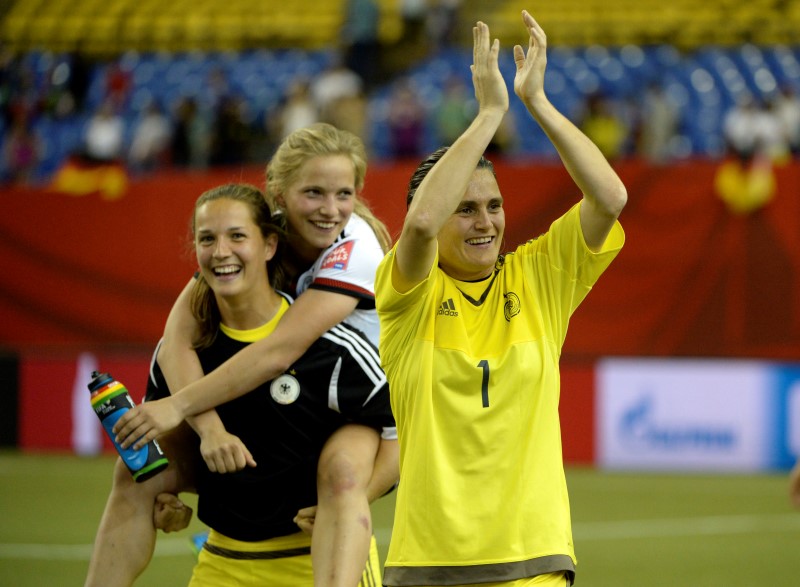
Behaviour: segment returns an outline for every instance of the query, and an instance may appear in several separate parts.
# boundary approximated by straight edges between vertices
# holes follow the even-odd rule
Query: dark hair
[[[282,240],[285,235],[283,214],[274,214],[262,191],[250,184],[225,184],[207,191],[200,195],[195,204],[191,221],[191,235],[195,234],[195,222],[197,210],[206,203],[222,199],[227,199],[243,203],[249,208],[253,222],[258,226],[263,238],[275,234]],[[196,349],[207,348],[212,344],[219,330],[221,315],[213,292],[203,276],[199,274],[196,279],[192,293],[191,306],[192,313],[198,323],[199,333],[193,344]],[[284,274],[281,264],[280,253],[283,247],[279,245],[273,258],[267,262],[267,272],[271,287],[280,287]]]
[[[407,208],[409,207],[414,195],[422,182],[432,168],[444,155],[450,149],[449,145],[438,149],[432,153],[423,161],[420,164],[411,177],[408,188],[406,200]],[[478,163],[476,169],[488,169],[496,178],[496,174],[492,162],[487,159],[482,155]]]

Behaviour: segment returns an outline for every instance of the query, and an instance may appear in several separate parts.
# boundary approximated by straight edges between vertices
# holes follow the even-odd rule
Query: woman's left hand
[[[527,11],[523,10],[522,15],[523,22],[528,30],[530,35],[527,54],[519,44],[514,47],[514,58],[516,66],[516,72],[514,80],[514,90],[517,96],[527,104],[531,103],[537,97],[544,96],[544,77],[546,66],[546,58],[547,38],[545,32],[532,16]]]
[[[317,507],[316,505],[300,509],[293,520],[301,530],[309,535],[312,535],[314,526]]]

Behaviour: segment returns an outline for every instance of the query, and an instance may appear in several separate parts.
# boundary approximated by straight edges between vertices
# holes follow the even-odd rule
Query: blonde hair
[[[356,190],[360,192],[364,186],[367,167],[367,158],[365,146],[359,137],[348,131],[341,130],[327,123],[316,123],[307,127],[296,130],[285,138],[268,164],[266,172],[266,197],[273,209],[279,209],[278,199],[296,179],[300,169],[308,160],[319,156],[342,155],[348,157],[353,164]],[[360,196],[356,195],[354,212],[369,224],[386,253],[391,247],[392,240],[386,227],[374,214],[367,203]]]
[[[191,221],[191,235],[195,235],[197,210],[206,203],[217,200],[226,199],[243,203],[248,207],[253,221],[260,230],[264,238],[276,233],[281,239],[284,235],[281,214],[273,215],[271,206],[260,189],[249,184],[226,184],[204,192],[196,199]],[[200,350],[210,347],[217,335],[221,321],[221,316],[215,296],[204,276],[200,273],[195,280],[190,303],[193,316],[198,324],[199,333],[193,343],[195,349]],[[283,245],[279,244],[275,255],[267,263],[267,274],[271,286],[277,287],[283,278],[280,254]]]

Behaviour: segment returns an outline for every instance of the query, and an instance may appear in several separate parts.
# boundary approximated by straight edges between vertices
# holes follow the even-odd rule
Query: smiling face
[[[204,203],[196,209],[194,222],[195,230],[195,250],[201,273],[217,297],[225,299],[241,299],[248,295],[262,296],[270,289],[268,279],[266,262],[276,253],[277,236],[272,234],[265,238],[253,218],[250,208],[246,203],[226,198],[220,198]]]
[[[314,157],[306,161],[299,169],[294,180],[278,198],[279,204],[285,209],[289,232],[289,242],[293,249],[303,258],[309,261],[315,260],[321,252],[330,246],[345,227],[353,212],[357,195],[354,165],[346,155],[326,155]]]
[[[500,251],[505,225],[505,215],[502,205],[503,201],[496,179],[489,169],[478,169],[473,173],[464,196],[457,209],[448,219],[437,236],[439,251],[439,264],[443,271],[452,277],[464,281],[472,281],[481,279],[491,275]]]

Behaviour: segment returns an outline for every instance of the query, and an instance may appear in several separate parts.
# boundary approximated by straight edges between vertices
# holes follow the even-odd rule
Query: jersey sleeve
[[[151,359],[145,394],[144,401],[153,401],[168,397],[171,393],[169,389],[164,375],[157,361],[157,358],[163,339],[161,339],[155,348]]]
[[[323,334],[321,337],[337,345],[340,350],[332,379],[336,383],[329,390],[329,408],[339,412],[349,421],[371,427],[381,431],[381,436],[386,439],[396,439],[396,427],[390,406],[388,382],[381,366],[377,350],[360,331],[345,324],[340,324]]]
[[[540,305],[547,308],[544,315],[548,317],[552,337],[563,344],[569,319],[588,294],[601,275],[618,254],[624,243],[624,233],[618,221],[614,225],[602,248],[595,253],[586,245],[580,223],[580,202],[551,224],[547,232],[519,247],[515,253],[525,259],[525,272],[527,281],[536,292]]]
[[[360,308],[366,303],[374,308],[374,289],[375,273],[378,265],[383,257],[383,252],[376,236],[370,227],[364,223],[353,235],[328,251],[320,261],[319,267],[309,288],[327,290],[352,296],[361,300]]]

